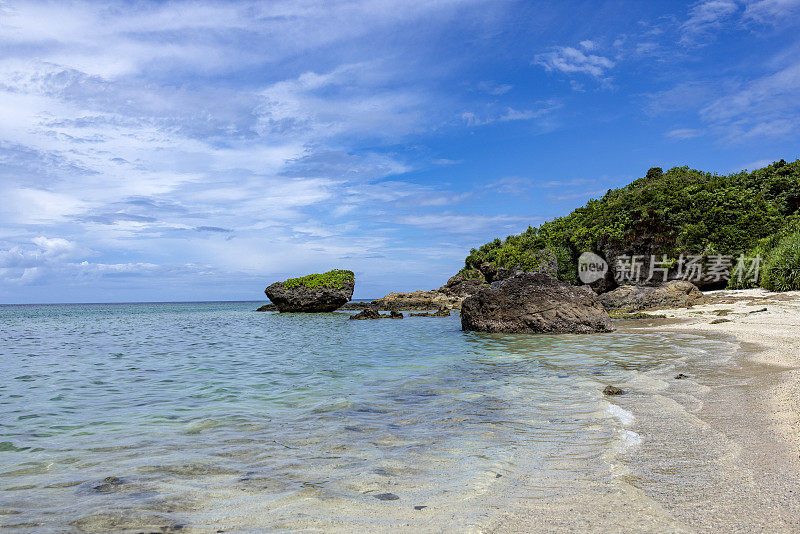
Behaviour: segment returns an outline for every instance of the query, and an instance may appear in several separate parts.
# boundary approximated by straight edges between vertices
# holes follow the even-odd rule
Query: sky
[[[356,272],[356,298],[375,298],[394,291],[437,288],[461,268],[470,248],[538,225],[645,174],[649,167],[687,166],[725,174],[800,155],[800,0],[703,0],[698,2],[450,0],[303,0],[251,2],[0,2],[0,303],[264,300],[263,289],[273,281],[337,267]]]

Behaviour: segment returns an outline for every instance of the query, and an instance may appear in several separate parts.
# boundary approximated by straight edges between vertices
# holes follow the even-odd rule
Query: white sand
[[[680,324],[669,326],[670,329],[707,333],[727,334],[735,337],[738,341],[755,349],[749,352],[747,357],[751,362],[786,368],[781,374],[782,381],[766,386],[769,395],[768,410],[764,415],[772,424],[774,431],[789,443],[796,453],[795,458],[800,452],[800,291],[781,293],[768,292],[762,289],[706,292],[710,303],[688,309],[653,311],[671,318],[684,319]]]

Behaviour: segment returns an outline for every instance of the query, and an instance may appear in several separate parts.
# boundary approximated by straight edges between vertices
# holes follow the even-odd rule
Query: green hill
[[[644,254],[668,255],[672,260],[681,255],[763,255],[759,286],[777,290],[800,289],[800,213],[800,160],[789,163],[782,160],[756,171],[720,175],[677,166],[664,173],[660,168],[651,168],[646,175],[621,188],[610,190],[600,199],[594,199],[571,213],[502,240],[498,239],[471,250],[460,275],[472,276],[484,261],[505,267],[536,270],[543,258],[555,256],[558,261],[558,278],[577,283],[577,258],[583,251],[593,251],[609,259],[623,255]]]

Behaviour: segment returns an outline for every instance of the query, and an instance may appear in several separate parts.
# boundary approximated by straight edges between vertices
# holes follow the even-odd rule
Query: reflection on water
[[[347,314],[277,314],[252,312],[253,303],[0,306],[0,370],[5,378],[0,389],[0,525],[27,531],[70,527],[91,531],[160,528],[238,529],[243,527],[369,529],[400,525],[421,529],[477,525],[521,499],[542,498],[580,481],[601,482],[617,475],[616,450],[637,444],[638,435],[623,428],[628,412],[611,409],[600,393],[605,383],[632,384],[655,380],[646,374],[711,345],[695,337],[626,331],[590,336],[487,335],[461,332],[458,318],[407,318],[400,321],[347,321]]]

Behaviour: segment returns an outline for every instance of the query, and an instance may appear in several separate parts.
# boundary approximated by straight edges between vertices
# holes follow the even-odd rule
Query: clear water
[[[402,527],[413,530],[480,527],[528,499],[543,499],[583,481],[603,483],[620,476],[619,451],[642,442],[629,428],[633,415],[602,396],[605,384],[641,384],[669,371],[678,359],[715,349],[711,342],[694,336],[625,330],[593,336],[525,336],[464,333],[457,317],[349,322],[347,313],[313,314],[255,313],[255,303],[156,304],[1,306],[0,316],[0,526],[21,531],[182,529],[203,531],[275,529],[374,530]]]

